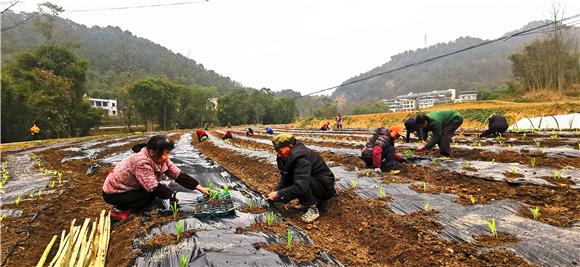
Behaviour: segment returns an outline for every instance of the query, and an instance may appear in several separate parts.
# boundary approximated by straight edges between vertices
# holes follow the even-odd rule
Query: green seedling
[[[553,140],[557,140],[558,139],[558,135],[556,134],[554,134],[549,137]]]
[[[526,133],[523,133],[522,138],[520,139],[525,140],[527,136]]]
[[[497,237],[496,226],[495,219],[493,218],[490,220],[486,220],[485,222],[488,226],[491,232],[493,237]]]
[[[492,164],[495,163],[495,158],[492,159]]]
[[[430,210],[430,207],[429,202],[425,202],[427,203],[424,203],[423,208],[424,211],[426,212]]]
[[[221,193],[221,197],[224,199],[229,197],[230,195],[230,191],[227,185],[224,185],[223,189]]]
[[[475,205],[476,201],[476,199],[472,194],[471,196],[470,194],[469,199],[472,205]]]
[[[511,144],[508,144],[508,147],[509,151],[512,151],[513,147]]]
[[[578,148],[580,151],[580,143],[578,143]]]
[[[531,157],[530,162],[531,167],[535,167],[537,162],[537,159],[536,158],[532,158]]]
[[[185,255],[182,255],[180,259],[180,267],[186,267],[189,262],[189,257]]]
[[[385,193],[383,187],[379,187],[378,189],[378,193],[379,197],[384,197],[385,195]]]
[[[356,188],[358,184],[358,181],[356,180],[351,180],[351,184],[352,188]]]
[[[271,224],[275,221],[276,217],[276,216],[273,212],[269,212],[271,213],[268,213],[266,220],[267,218],[267,225],[273,225]]]
[[[177,240],[179,240],[184,230],[184,225],[183,220],[179,220],[176,224],[175,226],[176,230]]]
[[[466,162],[464,163],[465,167],[470,168],[472,167],[472,164],[470,162]]]
[[[534,140],[534,142],[535,146],[540,147],[541,144],[539,140]]]
[[[215,190],[211,190],[210,193],[210,200],[214,200],[217,199],[220,193],[220,190],[218,189],[213,189]]]
[[[19,205],[19,204],[21,201],[22,200],[20,196],[17,198],[16,197],[15,204],[18,205]]]
[[[423,185],[423,191],[426,192],[427,192],[428,185],[424,180]]]
[[[179,211],[179,209],[177,205],[177,202],[172,202],[174,203],[170,203],[170,208],[172,212],[174,220],[175,219],[177,218],[177,215]]]
[[[52,180],[51,182],[50,180],[50,188],[54,188],[55,186],[56,181]]]
[[[542,150],[541,148],[541,153],[544,154],[546,154],[548,148],[546,145]]]
[[[1,214],[0,215],[0,224],[6,216],[7,215]]]
[[[516,167],[512,167],[511,169],[511,173],[513,174],[517,174],[517,168]]]
[[[411,150],[407,149],[403,151],[403,154],[409,157],[410,157],[414,156],[413,152]]]
[[[28,197],[31,198],[33,198],[33,196],[34,198],[33,193],[29,193]]]
[[[538,216],[539,218],[539,214],[540,208],[538,207],[534,207],[536,208],[530,209],[534,219],[537,220]]]
[[[293,237],[292,231],[289,228],[287,231],[287,248],[290,249],[291,249]]]
[[[38,193],[38,197],[41,197],[42,195],[42,190],[39,190]]]
[[[436,163],[437,159],[438,158],[432,157],[430,159],[432,163]]]
[[[554,171],[553,178],[558,179],[562,178],[561,177],[561,172],[559,171]]]
[[[207,186],[210,191],[212,191],[214,187],[214,185],[210,179],[208,179]]]
[[[61,183],[62,185],[62,180],[63,182],[62,177],[63,173],[61,172],[57,172],[56,175],[57,179],[60,185]]]
[[[253,198],[248,198],[247,201],[247,205],[249,209],[252,209],[254,204]]]

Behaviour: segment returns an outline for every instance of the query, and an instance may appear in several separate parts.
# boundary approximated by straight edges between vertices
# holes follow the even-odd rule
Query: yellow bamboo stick
[[[110,212],[109,212],[105,219],[105,223],[106,229],[105,234],[105,238],[103,258],[103,267],[105,266],[107,254],[108,254],[108,249],[110,237],[110,228],[111,230],[110,221]]]
[[[59,244],[59,248],[56,254],[53,259],[48,266],[49,267],[53,267],[56,262],[62,253],[63,249],[65,245],[68,240],[70,233],[65,236],[66,230],[63,230],[61,235],[61,239]]]
[[[60,257],[57,261],[54,267],[58,267],[65,266],[63,265],[69,261],[67,260],[70,256],[71,251],[75,240],[77,235],[78,227],[75,226],[76,219],[73,219],[71,223],[69,239],[65,247],[63,252]]]
[[[87,217],[84,221],[80,231],[79,236],[76,240],[73,248],[72,253],[68,262],[68,266],[74,266],[75,263],[78,257],[78,253],[81,245],[83,241],[86,237],[87,228],[90,221]]]
[[[95,266],[98,267],[102,267],[103,265],[103,261],[104,243],[106,239],[106,221],[104,215],[106,210],[102,210],[100,220],[104,221],[103,222],[101,226],[102,227],[100,230],[101,234],[99,240],[99,246],[97,255],[96,259],[96,263]]]
[[[99,217],[99,220],[97,232],[98,234],[95,241],[96,241],[96,245],[94,249],[95,254],[91,259],[91,261],[89,265],[90,267],[97,266],[98,266],[98,259],[99,255],[100,243],[103,233],[103,228],[104,222],[103,217],[104,219],[104,211],[102,211]]]
[[[44,264],[49,253],[51,249],[58,237],[58,235],[54,235],[52,239],[47,246],[41,258],[37,264],[36,266],[38,267],[42,267]]]
[[[84,241],[83,244],[81,251],[81,255],[79,256],[79,260],[77,263],[76,267],[83,267],[87,265],[88,263],[87,258],[87,254],[88,254],[91,247],[94,236],[94,235],[97,225],[95,220],[92,224],[92,226],[90,234],[88,240]]]

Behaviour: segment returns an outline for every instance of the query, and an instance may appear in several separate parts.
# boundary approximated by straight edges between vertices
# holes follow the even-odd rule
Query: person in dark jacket
[[[270,127],[266,127],[265,130],[267,134],[273,135],[274,133],[273,129]]]
[[[248,128],[246,132],[246,136],[254,136],[254,132],[252,128]]]
[[[411,133],[415,133],[415,134],[419,140],[420,141],[426,141],[427,139],[427,133],[423,128],[417,127],[416,121],[415,118],[409,118],[405,121],[404,126],[405,124],[406,135],[405,142],[408,143],[410,142],[410,135]]]
[[[280,180],[276,187],[275,191],[271,192],[267,195],[267,199],[271,201],[278,201],[286,203],[294,199],[298,199],[300,204],[295,208],[307,210],[301,218],[305,222],[309,223],[315,220],[320,216],[317,205],[321,205],[325,201],[333,197],[336,193],[334,186],[335,176],[320,156],[300,142],[295,139],[293,135],[287,133],[283,133],[274,137],[272,142],[277,152],[277,165],[281,175]]]
[[[501,134],[505,133],[509,126],[507,120],[504,116],[496,114],[492,114],[488,119],[488,129],[481,133],[479,137],[484,137]]]
[[[209,138],[209,137],[206,131],[202,129],[200,129],[196,131],[197,138],[199,143],[200,143],[205,140]]]
[[[426,132],[431,130],[432,134],[432,137],[426,145],[420,145],[417,149],[418,152],[427,149],[432,149],[437,143],[441,156],[450,157],[452,137],[453,137],[454,133],[463,123],[463,118],[460,113],[454,110],[439,110],[441,111],[436,111],[426,114],[418,114],[416,117],[416,123],[420,128],[424,128]]]
[[[395,152],[395,146],[394,141],[399,138],[402,127],[395,126],[390,128],[377,128],[374,133],[370,138],[361,152],[361,159],[365,162],[366,168],[373,168],[379,171],[389,171],[397,169],[398,165],[396,161],[399,156]]]

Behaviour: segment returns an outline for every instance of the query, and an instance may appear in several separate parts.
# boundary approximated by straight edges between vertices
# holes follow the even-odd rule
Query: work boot
[[[315,207],[309,207],[307,211],[301,216],[301,219],[303,222],[310,223],[317,219],[320,215],[318,210],[317,207],[313,206]]]
[[[110,216],[112,221],[122,221],[127,219],[133,215],[133,214],[130,210],[126,210],[124,211],[120,210],[115,207],[112,207],[110,211]]]

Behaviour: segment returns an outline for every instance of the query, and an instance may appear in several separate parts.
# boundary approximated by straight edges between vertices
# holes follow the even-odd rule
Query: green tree
[[[201,127],[206,122],[216,122],[216,111],[213,104],[211,103],[211,99],[217,95],[217,89],[210,87],[191,87],[182,89],[179,98],[179,113],[177,122],[180,128],[192,128]]]
[[[297,115],[297,109],[296,104],[293,98],[287,97],[282,98],[278,98],[274,100],[273,105],[274,110],[276,110],[276,119],[275,123],[288,123],[293,122]]]
[[[129,90],[129,102],[136,112],[144,121],[149,132],[155,130],[155,124],[157,124],[164,130],[169,129],[169,127],[176,118],[179,91],[184,88],[177,84],[173,83],[162,77],[150,77],[137,81]]]

